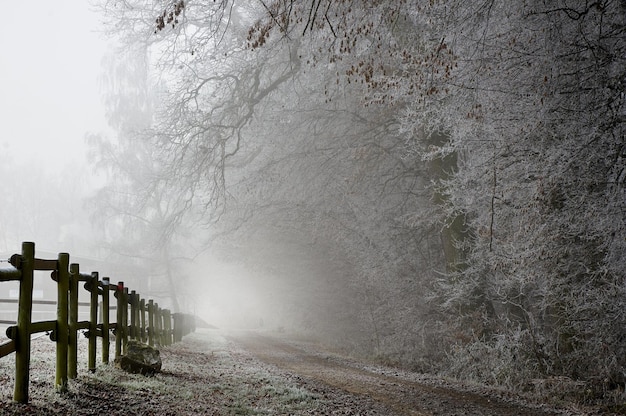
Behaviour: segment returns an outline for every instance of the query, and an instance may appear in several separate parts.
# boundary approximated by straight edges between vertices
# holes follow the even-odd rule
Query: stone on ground
[[[153,375],[161,371],[162,363],[159,350],[146,344],[135,341],[129,341],[127,345],[126,354],[115,359],[117,366],[127,372],[136,374]]]

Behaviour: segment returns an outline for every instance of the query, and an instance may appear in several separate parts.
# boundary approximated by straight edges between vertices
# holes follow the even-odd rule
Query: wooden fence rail
[[[77,378],[77,343],[79,331],[83,330],[88,338],[88,370],[96,371],[97,338],[102,340],[102,363],[109,363],[110,332],[115,333],[115,359],[125,353],[129,338],[152,345],[166,346],[181,341],[183,336],[195,330],[195,317],[187,314],[177,313],[172,314],[169,310],[160,308],[151,298],[147,301],[134,291],[129,292],[122,281],[112,285],[108,277],[99,278],[99,273],[81,274],[79,264],[69,264],[69,254],[60,252],[56,260],[39,259],[35,257],[35,243],[23,242],[21,254],[14,254],[9,261],[12,267],[0,270],[0,282],[19,281],[19,289],[17,323],[6,330],[9,341],[0,344],[0,358],[15,352],[15,373],[14,402],[28,403],[30,352],[31,334],[50,331],[50,337],[56,344],[56,371],[55,386],[58,392],[67,391],[68,378]],[[57,284],[57,320],[32,322],[32,305],[43,301],[33,301],[33,282],[35,270],[51,271],[51,277]],[[79,293],[80,282],[90,294],[89,309],[89,321],[78,321]],[[116,323],[109,322],[110,310],[116,310]],[[115,305],[110,305],[110,292],[114,292]],[[100,305],[101,320],[98,324],[98,310]]]

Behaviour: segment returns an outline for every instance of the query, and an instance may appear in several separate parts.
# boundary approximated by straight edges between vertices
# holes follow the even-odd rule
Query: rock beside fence
[[[153,375],[161,371],[162,363],[159,350],[146,344],[135,341],[129,341],[127,345],[126,354],[122,355],[115,359],[115,362],[118,367],[130,373],[148,375]]]

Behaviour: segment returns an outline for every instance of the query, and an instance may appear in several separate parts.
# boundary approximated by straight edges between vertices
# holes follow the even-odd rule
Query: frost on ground
[[[348,395],[324,398],[323,394],[308,390],[296,380],[287,378],[256,360],[215,332],[199,332],[185,337],[183,342],[161,349],[163,372],[153,377],[129,374],[111,365],[100,364],[94,375],[86,370],[86,340],[81,341],[78,378],[70,381],[68,394],[57,394],[54,390],[55,358],[55,344],[46,338],[35,339],[32,345],[30,387],[30,403],[25,405],[12,402],[14,375],[14,354],[0,360],[0,415],[87,415],[116,414],[133,415],[273,415],[336,414],[385,414],[380,412],[373,413]]]
[[[161,349],[163,372],[152,377],[128,374],[112,365],[100,364],[93,375],[86,370],[87,340],[81,340],[78,379],[69,381],[69,393],[57,394],[54,389],[55,344],[45,337],[32,341],[30,401],[27,405],[13,403],[14,355],[0,359],[0,415],[312,415],[508,415],[585,414],[569,411],[557,411],[496,395],[488,391],[474,391],[390,369],[385,370],[326,352],[320,352],[311,344],[293,342],[277,337],[245,332],[225,334],[211,330],[200,331],[184,338],[183,342]]]

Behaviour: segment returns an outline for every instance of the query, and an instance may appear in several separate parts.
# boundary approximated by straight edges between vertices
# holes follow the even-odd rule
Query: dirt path
[[[81,339],[79,349],[79,377],[69,382],[69,392],[62,394],[54,393],[55,344],[45,338],[34,341],[31,356],[30,401],[27,405],[12,402],[14,375],[14,355],[0,359],[0,415],[56,416],[61,415],[187,416],[258,415],[277,416],[334,415],[383,416],[406,415],[496,415],[500,416],[523,415],[601,415],[601,412],[557,412],[526,404],[517,396],[475,387],[469,387],[390,368],[378,366],[345,357],[327,350],[316,344],[291,339],[281,334],[253,332],[228,332],[213,330],[200,330],[185,337],[182,342],[161,349],[163,364],[162,372],[152,377],[126,373],[112,365],[99,364],[96,373],[87,372],[87,339]]]
[[[455,415],[532,416],[564,414],[535,407],[523,406],[515,397],[496,397],[493,391],[476,392],[464,391],[441,382],[420,380],[418,375],[374,367],[328,353],[320,353],[301,343],[295,343],[279,337],[253,332],[227,333],[226,338],[235,343],[260,360],[301,377],[309,383],[318,384],[321,390],[326,386],[341,390],[358,397],[371,399],[389,409],[390,412],[399,415]]]

